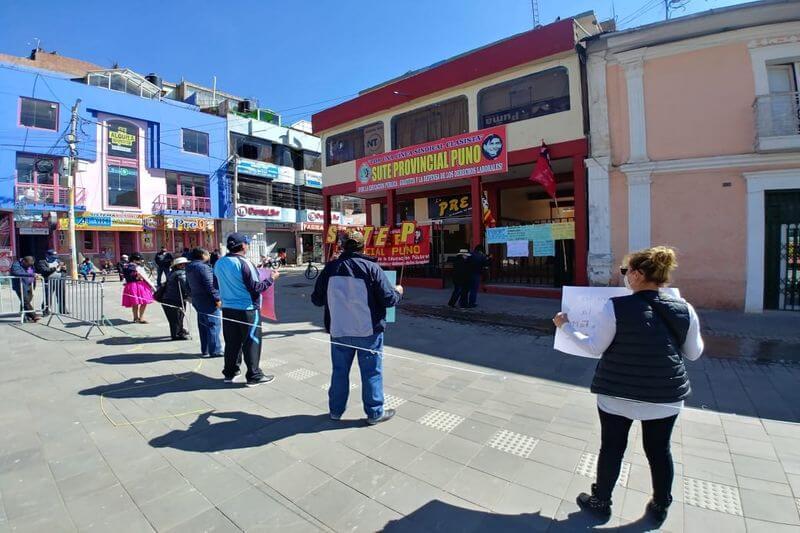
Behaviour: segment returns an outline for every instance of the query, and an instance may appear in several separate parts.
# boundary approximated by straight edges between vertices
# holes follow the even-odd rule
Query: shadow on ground
[[[172,361],[195,360],[199,358],[196,354],[178,353],[154,353],[150,354],[129,354],[109,355],[89,359],[85,362],[113,365],[120,365],[143,364],[161,361]]]
[[[388,533],[427,531],[494,531],[499,532],[522,531],[609,531],[608,526],[603,526],[607,521],[594,518],[586,513],[575,512],[560,520],[542,516],[540,512],[516,514],[501,514],[463,508],[437,500],[433,500],[403,518],[388,522],[382,531]],[[657,530],[659,526],[644,515],[638,520],[613,529],[615,532],[636,533]]]
[[[211,390],[239,388],[244,387],[245,383],[237,383],[231,384],[225,383],[219,378],[213,378],[194,372],[187,372],[180,374],[134,378],[114,384],[104,385],[82,390],[78,393],[83,396],[102,396],[106,398],[122,399],[141,398],[154,398],[166,394],[197,391],[202,390]]]
[[[109,337],[98,340],[96,343],[109,346],[123,346],[132,345],[147,344],[167,342],[171,342],[172,340],[169,336],[145,337],[125,337],[120,336],[116,337]]]
[[[156,448],[168,447],[184,451],[205,453],[261,446],[299,434],[332,431],[364,426],[364,420],[351,420],[331,421],[327,414],[313,415],[295,415],[271,418],[239,411],[227,412],[215,412],[203,413],[186,430],[173,430],[149,441],[150,445]],[[212,423],[212,418],[220,419],[220,422]]]

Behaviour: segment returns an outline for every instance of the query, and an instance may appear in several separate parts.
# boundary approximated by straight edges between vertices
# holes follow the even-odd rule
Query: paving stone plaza
[[[83,341],[84,326],[0,324],[4,342],[0,402],[0,531],[188,531],[579,531],[588,530],[646,531],[658,529],[643,516],[651,488],[638,424],[634,424],[623,468],[613,495],[613,517],[604,525],[590,520],[578,510],[574,497],[592,483],[599,449],[599,425],[594,396],[587,391],[595,362],[552,351],[552,336],[526,329],[480,324],[400,310],[386,337],[385,377],[386,405],[399,410],[394,420],[370,428],[364,425],[357,368],[352,373],[350,405],[341,422],[328,420],[326,392],[331,371],[327,336],[321,328],[322,312],[310,304],[311,283],[291,272],[280,279],[277,295],[279,323],[267,325],[262,363],[276,378],[273,383],[255,388],[222,383],[220,359],[200,359],[197,341],[170,342],[163,312],[154,306],[147,310],[151,324],[135,325],[118,305],[120,286],[106,284],[106,313],[116,326]],[[676,532],[799,531],[800,498],[800,366],[790,363],[759,364],[749,359],[719,358],[712,353],[688,365],[695,392],[680,417],[672,439],[676,470],[673,507],[660,530]]]

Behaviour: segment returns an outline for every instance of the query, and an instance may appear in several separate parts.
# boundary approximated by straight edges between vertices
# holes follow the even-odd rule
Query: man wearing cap
[[[43,259],[38,260],[35,264],[35,272],[41,276],[43,280],[44,292],[44,299],[42,303],[42,312],[43,316],[48,316],[54,309],[55,306],[58,313],[65,313],[63,298],[63,287],[58,280],[60,280],[65,269],[63,267],[59,257],[54,249],[49,249]],[[57,305],[54,306],[54,298]]]
[[[248,386],[254,386],[273,381],[274,375],[264,375],[260,368],[262,332],[260,311],[261,303],[261,294],[269,288],[279,276],[278,271],[273,271],[271,278],[260,281],[258,270],[246,257],[250,238],[240,233],[231,233],[227,239],[228,254],[218,260],[213,269],[218,282],[222,308],[223,324],[223,337],[225,342],[223,375],[226,383],[233,383],[235,378],[240,372],[239,368],[243,358],[247,368],[246,378]]]
[[[325,326],[331,337],[332,376],[329,391],[330,418],[340,420],[346,408],[349,392],[349,373],[354,358],[357,353],[362,382],[362,398],[368,424],[373,425],[388,420],[394,416],[395,409],[384,409],[382,365],[383,335],[385,327],[386,309],[397,305],[404,291],[400,285],[392,286],[383,271],[373,259],[362,254],[364,246],[364,235],[356,231],[349,234],[343,245],[343,253],[335,260],[327,264],[317,280],[312,296],[313,305],[325,307]]]

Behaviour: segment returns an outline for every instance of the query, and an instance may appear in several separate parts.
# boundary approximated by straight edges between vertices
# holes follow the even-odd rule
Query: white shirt
[[[604,395],[598,395],[598,407],[608,413],[628,418],[632,420],[650,420],[669,417],[679,413],[684,401],[669,403],[652,403]],[[616,320],[613,303],[610,299],[604,306],[596,321],[596,328],[593,335],[589,336],[577,331],[571,324],[567,323],[562,326],[562,331],[595,358],[600,358],[611,344],[616,334]],[[696,360],[702,355],[704,344],[701,336],[699,319],[695,310],[687,301],[681,299],[688,307],[690,323],[685,343],[679,348],[684,358],[691,360]]]

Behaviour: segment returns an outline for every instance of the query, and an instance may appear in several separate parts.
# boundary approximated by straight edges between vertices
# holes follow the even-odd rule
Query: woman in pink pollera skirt
[[[147,305],[154,302],[153,294],[155,290],[146,272],[143,268],[144,259],[140,253],[133,253],[130,258],[130,262],[124,266],[122,274],[126,283],[122,295],[122,306],[132,309],[133,317],[133,322],[145,324],[148,323],[142,318]]]

